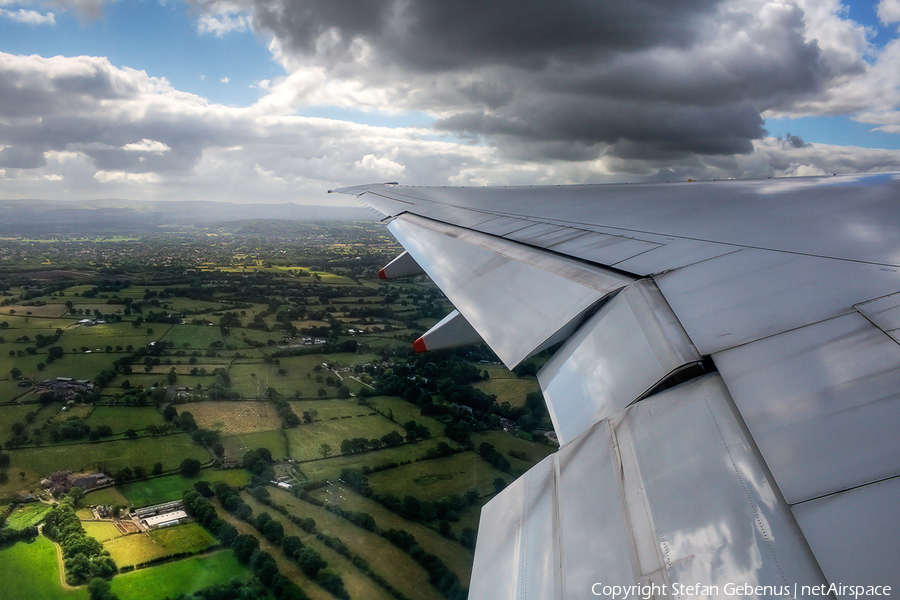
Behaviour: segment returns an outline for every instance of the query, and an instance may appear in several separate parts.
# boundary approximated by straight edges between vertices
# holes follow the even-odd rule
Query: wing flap
[[[667,376],[688,364],[701,362],[701,357],[652,281],[644,279],[630,285],[610,299],[588,320],[542,368],[538,376],[558,439],[562,445],[581,434],[594,423],[617,413],[642,396]]]
[[[630,283],[630,279],[615,273],[526,248],[515,243],[410,215],[403,215],[390,222],[389,229],[447,296],[456,308],[508,367],[512,368],[532,353],[567,336],[580,324],[584,314],[606,295]],[[547,296],[547,290],[554,290],[554,296]]]
[[[778,495],[734,412],[728,393],[719,375],[713,374],[668,389],[601,421],[505,489],[483,509],[470,599],[523,598],[555,599],[589,597],[624,598],[623,588],[631,589],[631,597],[706,598],[739,595],[753,597],[792,597],[795,587],[822,585],[825,581],[786,503]],[[766,591],[734,592],[735,586],[767,586]]]

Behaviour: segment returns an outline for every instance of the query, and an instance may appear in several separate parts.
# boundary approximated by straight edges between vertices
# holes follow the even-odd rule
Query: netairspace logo
[[[721,585],[672,583],[668,584],[656,584],[610,585],[597,582],[592,585],[591,590],[592,595],[617,600],[649,600],[655,597],[675,596],[714,597],[729,596],[733,597],[754,596],[789,598],[827,596],[857,600],[870,597],[891,597],[892,586],[855,585],[847,585],[839,583],[825,584],[811,586],[794,584],[777,586],[728,583]]]

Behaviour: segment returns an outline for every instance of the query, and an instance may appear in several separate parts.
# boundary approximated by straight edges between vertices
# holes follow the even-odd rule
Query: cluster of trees
[[[143,479],[148,476],[147,470],[141,464],[133,467],[124,467],[115,472],[112,477],[118,486],[129,481]],[[156,462],[153,466],[149,474],[154,476],[162,474],[163,467],[161,462]]]
[[[231,547],[237,559],[250,567],[262,585],[271,590],[275,597],[287,600],[308,600],[308,596],[294,583],[280,572],[273,558],[270,554],[259,549],[259,542],[254,536],[247,534],[239,534],[236,528],[219,517],[215,508],[203,493],[195,489],[182,494],[185,510],[216,537],[223,546]],[[222,493],[233,492],[227,484],[216,485],[216,489]],[[211,494],[208,482],[205,486],[198,487]]]
[[[269,600],[271,596],[270,592],[255,577],[246,582],[235,578],[230,583],[213,585],[194,592],[191,596],[183,595],[177,596],[172,600]]]
[[[100,578],[95,578],[88,584],[87,588],[90,596],[90,600],[118,600],[118,597],[111,590],[111,586],[107,580]]]
[[[301,422],[300,418],[295,413],[287,400],[274,387],[268,387],[265,393],[266,397],[270,400],[276,409],[282,422],[283,428],[292,428],[298,426]],[[311,418],[305,422],[311,422]]]
[[[72,585],[80,585],[93,578],[111,576],[117,572],[117,566],[108,553],[96,539],[88,536],[75,512],[73,497],[66,497],[45,515],[44,526],[45,535],[60,544],[62,548],[67,581]]]
[[[273,481],[275,475],[273,466],[274,462],[270,449],[261,447],[247,452],[246,452],[242,460],[242,466],[251,473],[251,475],[265,482]]]
[[[215,494],[225,508],[243,520],[251,524],[272,543],[280,546],[287,557],[295,561],[307,575],[338,598],[349,599],[341,578],[327,567],[327,563],[319,553],[295,536],[285,536],[283,526],[267,513],[261,513],[254,518],[252,509],[241,499],[238,492],[223,482],[219,482],[212,488],[205,482],[196,486],[197,490],[186,492],[183,497],[186,510],[223,543],[233,549],[238,560],[250,566],[262,584],[272,590],[276,597],[301,600],[308,598],[303,591],[280,573],[272,555],[260,550],[258,539],[249,535],[239,535],[233,526],[219,519],[215,509],[203,493]]]
[[[0,445],[0,484],[4,484],[8,482],[8,475],[7,471],[11,463],[10,455],[2,452],[2,445]],[[0,519],[0,527],[2,527],[2,519]]]
[[[411,495],[400,498],[388,493],[375,493],[371,488],[365,473],[362,469],[344,468],[340,474],[340,481],[362,495],[376,501],[389,510],[408,520],[428,522],[437,519],[439,528],[445,536],[450,537],[450,528],[449,523],[459,521],[459,513],[468,506],[478,503],[480,496],[475,489],[468,490],[465,495],[453,494],[439,500],[431,501],[423,501]],[[354,515],[352,519],[341,508],[325,505],[328,509],[367,529],[367,526],[359,524],[368,521]],[[304,500],[313,501],[309,494],[301,494]]]
[[[35,538],[38,534],[38,530],[36,526],[31,526],[20,529],[16,529],[4,528],[4,525],[6,517],[2,516],[0,519],[0,547],[22,540],[29,540]]]
[[[541,392],[528,393],[523,406],[512,406],[508,403],[497,404],[495,397],[475,388],[472,384],[488,379],[489,375],[451,350],[423,355],[409,355],[405,363],[395,365],[392,369],[379,371],[374,374],[375,391],[363,389],[360,395],[388,395],[399,396],[419,407],[422,414],[442,417],[448,423],[444,431],[445,436],[467,447],[472,448],[470,433],[486,429],[501,429],[502,419],[508,419],[516,423],[522,431],[529,433],[548,416]],[[532,363],[528,363],[519,370],[519,377],[531,375],[537,370]]]
[[[49,433],[50,440],[54,442],[76,441],[87,438],[92,441],[97,441],[102,438],[110,437],[115,435],[110,425],[100,425],[93,428],[79,417],[71,416],[61,423],[50,426]],[[33,421],[37,413],[29,412],[24,421],[16,421],[11,427],[12,437],[7,442],[7,447],[16,447],[32,443],[39,444],[42,440],[47,423],[43,428],[33,431],[30,439],[26,431],[27,425]],[[54,397],[53,392],[45,392]]]
[[[495,449],[494,445],[484,442],[479,445],[477,452],[482,458],[497,469],[504,472],[509,473],[511,472],[511,465],[508,459]]]

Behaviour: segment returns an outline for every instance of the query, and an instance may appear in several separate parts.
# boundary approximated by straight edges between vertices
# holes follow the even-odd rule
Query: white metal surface
[[[795,587],[822,585],[825,581],[788,507],[768,481],[765,469],[736,418],[722,379],[714,374],[680,385],[646,399],[599,423],[560,449],[489,502],[483,510],[469,598],[473,600],[516,598],[564,599],[597,597],[623,600],[623,589],[641,586],[642,592],[631,595],[661,598],[794,597]],[[815,597],[798,592],[796,597]]]
[[[728,585],[773,586],[774,592],[735,594],[747,597],[788,597],[794,594],[793,584],[814,585],[824,581],[787,506],[769,481],[763,465],[735,417],[726,386],[716,373],[687,382],[642,401],[629,408],[615,429],[624,465],[633,457],[638,466],[646,502],[651,514],[671,584],[689,586],[698,583],[711,586],[711,590],[695,589],[678,595],[683,598],[728,597]]]
[[[628,284],[630,280],[617,274],[538,252],[508,241],[414,217],[401,216],[389,224],[390,230],[445,293],[456,308],[509,368],[513,367],[565,328],[576,326],[581,314],[605,295]]]
[[[686,364],[698,362],[702,359],[651,280],[639,280],[612,297],[565,344],[543,367],[538,376],[556,433],[561,444],[572,440],[598,421],[617,413],[646,392],[668,375]]]
[[[852,313],[716,354],[713,358],[758,446],[788,502],[792,504],[866,483],[900,474],[900,436],[896,433],[900,419],[900,346],[859,314]]]
[[[421,351],[447,349],[482,343],[482,339],[474,329],[458,311],[454,310],[420,337],[414,344],[416,350]]]
[[[879,265],[848,261],[841,261],[753,249],[746,249],[663,274],[655,278],[666,299],[701,353],[708,354],[852,311],[852,304],[900,290],[900,272],[888,270]]]
[[[402,278],[424,274],[424,270],[418,265],[413,257],[408,252],[404,251],[379,271],[378,274],[379,278],[384,279]]]
[[[482,508],[482,523],[491,523],[496,525],[480,528],[469,594],[469,600],[484,599],[496,600],[521,598],[550,599],[562,598],[558,540],[558,504],[556,485],[555,457],[551,456],[532,468]]]
[[[859,312],[896,341],[900,343],[900,292],[893,294],[856,305],[855,307]]]
[[[622,382],[606,373],[623,368],[635,377],[655,375],[633,366],[652,356],[650,337],[636,334],[641,312],[610,303],[550,362],[540,378],[554,409],[565,444],[555,458],[561,598],[596,597],[585,587],[592,567],[629,583],[654,582],[679,583],[719,587],[679,591],[678,597],[754,596],[721,588],[728,584],[800,585],[786,593],[765,592],[757,596],[804,596],[802,585],[824,582],[802,534],[806,535],[832,584],[895,581],[900,570],[892,535],[898,529],[900,437],[893,432],[900,419],[900,174],[873,175],[733,182],[509,188],[431,188],[364,186],[349,191],[400,217],[391,226],[415,257],[429,256],[426,270],[508,365],[575,327],[594,301],[626,285],[630,279],[599,285],[572,265],[604,265],[635,278],[652,275],[673,313],[701,354],[711,354],[735,400],[716,374],[649,397],[617,414],[619,403],[603,396]],[[505,568],[528,569],[522,540],[501,545],[526,527],[545,528],[547,518],[518,508],[519,523],[499,508],[485,519],[480,534],[476,573],[490,583]],[[523,584],[489,595],[487,583],[477,597],[553,597],[544,584]],[[524,493],[514,485],[490,504]],[[567,423],[590,428],[581,438]],[[637,346],[642,359],[626,362]],[[458,226],[442,229],[427,218]],[[803,527],[798,529],[782,493]],[[518,548],[514,557],[501,548]],[[598,425],[590,421],[612,413]]]
[[[839,584],[857,586],[891,586],[889,598],[896,598],[900,592],[900,571],[897,567],[897,534],[900,529],[900,480],[896,478],[886,481],[872,484],[794,506],[792,510],[829,582]],[[859,597],[874,598],[877,594],[863,592]],[[848,597],[851,593],[840,593],[837,597]]]

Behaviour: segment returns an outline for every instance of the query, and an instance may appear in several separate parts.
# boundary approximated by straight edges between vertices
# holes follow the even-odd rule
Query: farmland
[[[193,229],[139,237],[141,244],[120,239],[9,241],[23,255],[38,247],[45,263],[38,272],[4,264],[0,278],[0,505],[34,497],[53,502],[48,478],[104,473],[106,483],[81,497],[77,514],[88,536],[100,542],[121,570],[109,582],[120,599],[173,597],[211,584],[255,577],[230,550],[216,551],[217,538],[197,522],[133,533],[129,510],[181,499],[186,490],[215,488],[223,483],[237,490],[253,515],[235,516],[219,505],[219,518],[256,539],[261,549],[273,555],[279,571],[316,600],[337,598],[250,524],[263,511],[321,555],[352,598],[456,599],[464,597],[473,556],[472,545],[479,509],[504,485],[554,449],[541,441],[550,422],[530,396],[539,388],[533,375],[518,377],[502,368],[486,347],[414,356],[409,343],[452,308],[439,291],[423,277],[401,282],[379,282],[373,274],[399,251],[380,225],[316,226],[274,224],[245,235],[242,226],[224,226],[208,236]],[[424,552],[435,555],[460,583],[441,587],[415,556],[378,534],[389,529],[410,533]],[[68,592],[49,566],[16,597],[87,598],[84,588]],[[52,543],[40,538],[1,550],[0,571],[16,561],[47,561]],[[11,511],[5,527],[23,529],[42,520],[50,506],[39,502]],[[270,451],[273,461],[257,472],[241,468],[240,459],[260,447]],[[113,507],[126,521],[93,520],[90,505]],[[340,511],[361,512],[375,520],[378,529],[364,528]],[[82,258],[101,249],[105,266]],[[277,507],[259,502],[263,485]],[[306,517],[318,524],[311,532],[297,526]],[[422,506],[417,512],[398,508],[400,500]]]

